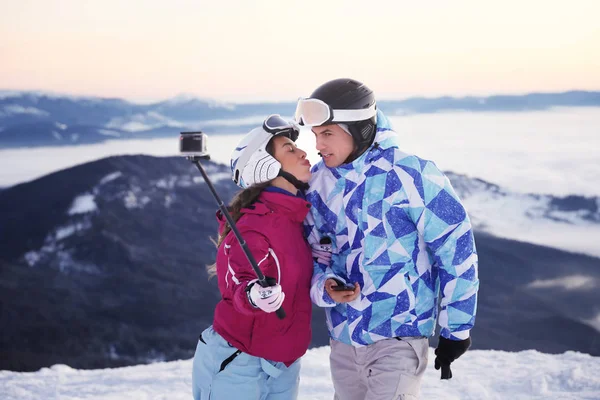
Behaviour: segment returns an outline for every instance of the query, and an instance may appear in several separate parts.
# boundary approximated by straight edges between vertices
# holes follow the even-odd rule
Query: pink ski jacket
[[[251,305],[245,289],[250,281],[256,279],[256,275],[246,257],[233,232],[229,233],[219,247],[216,260],[218,283],[222,298],[216,307],[213,327],[215,331],[236,348],[251,355],[269,360],[290,364],[305,354],[311,339],[311,311],[310,286],[313,270],[311,251],[303,232],[303,221],[311,207],[309,203],[301,198],[277,192],[263,191],[254,205],[242,211],[243,215],[236,224],[264,275],[276,279],[286,296],[283,305],[287,317],[281,320],[273,313],[267,313]],[[222,231],[226,221],[219,211],[217,217]]]

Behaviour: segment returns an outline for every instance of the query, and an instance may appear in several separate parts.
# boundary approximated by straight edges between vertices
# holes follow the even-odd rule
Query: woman
[[[299,385],[300,357],[307,351],[311,338],[311,302],[309,293],[312,270],[311,250],[304,237],[302,223],[311,205],[297,194],[306,188],[310,175],[310,166],[305,152],[297,148],[294,142],[299,134],[298,128],[274,114],[263,122],[263,126],[253,130],[245,136],[233,153],[231,163],[233,179],[243,190],[233,199],[230,208],[232,216],[248,247],[271,286],[262,288],[239,243],[222,215],[217,213],[220,229],[216,262],[209,272],[217,275],[222,298],[216,307],[213,325],[201,333],[193,363],[193,394],[195,400],[250,399],[282,400],[296,399]],[[274,312],[282,306],[287,317],[279,319]]]

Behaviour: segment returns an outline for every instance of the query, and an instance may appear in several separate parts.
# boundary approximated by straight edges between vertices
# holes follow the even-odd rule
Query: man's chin
[[[339,166],[339,164],[335,159],[331,158],[324,158],[323,161],[327,167],[333,168]]]

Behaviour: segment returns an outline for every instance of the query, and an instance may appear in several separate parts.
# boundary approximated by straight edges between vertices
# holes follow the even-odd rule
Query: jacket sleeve
[[[262,312],[259,308],[255,308],[249,301],[246,289],[250,281],[257,279],[257,276],[237,239],[233,239],[229,244],[225,243],[220,250],[225,252],[225,259],[227,264],[219,267],[226,268],[223,281],[220,285],[221,292],[224,299],[230,298],[236,311],[247,315]],[[243,231],[242,235],[249,249],[263,274],[267,277],[275,278],[278,283],[281,281],[281,270],[277,256],[271,248],[267,239],[265,236],[255,231]]]
[[[313,261],[313,276],[311,282],[310,296],[313,303],[320,307],[333,307],[336,305],[335,301],[331,298],[325,289],[325,283],[328,278],[335,278],[344,281],[334,273],[330,266]],[[313,215],[312,215],[314,207],[304,221],[305,232],[307,236],[307,240],[310,246],[320,243],[320,235]]]
[[[419,160],[420,173],[405,181],[413,183],[406,186],[409,203],[406,209],[410,218],[414,222],[419,233],[433,258],[433,272],[438,274],[441,294],[441,311],[438,319],[441,329],[441,336],[454,340],[462,340],[468,338],[475,321],[478,286],[478,260],[471,223],[466,211],[446,176],[441,172],[433,162]]]

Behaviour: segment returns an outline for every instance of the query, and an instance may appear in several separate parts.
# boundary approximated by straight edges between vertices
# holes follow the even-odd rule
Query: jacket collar
[[[251,206],[242,210],[242,214],[247,214],[264,215],[274,213],[285,215],[293,221],[298,223],[303,222],[311,207],[310,203],[300,197],[277,192],[264,191],[259,195],[259,199]],[[217,212],[217,218],[221,227],[227,221],[219,209]]]
[[[352,172],[360,174],[372,161],[385,155],[385,150],[392,148],[398,148],[397,134],[392,129],[390,122],[379,109],[377,112],[377,131],[372,145],[360,156],[350,163],[339,165],[341,166],[329,168],[325,166],[322,160],[319,162],[329,169],[336,178],[345,177],[348,173]]]

